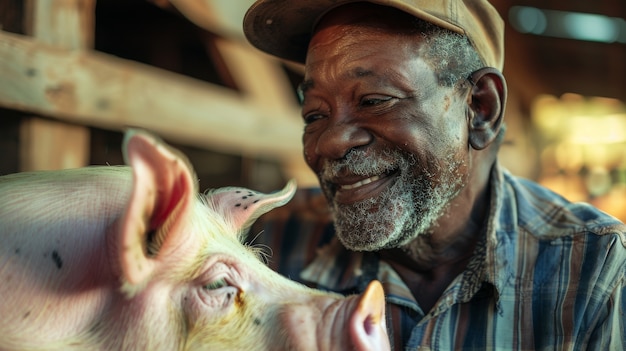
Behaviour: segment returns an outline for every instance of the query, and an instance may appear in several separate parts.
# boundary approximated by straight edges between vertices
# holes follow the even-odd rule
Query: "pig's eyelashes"
[[[221,278],[207,284],[203,286],[204,289],[209,290],[216,290],[224,287],[229,286],[229,285],[225,278]]]
[[[233,258],[226,255],[215,255],[206,261],[202,268],[205,271],[197,277],[197,291],[201,300],[204,304],[210,308],[227,308],[231,306],[235,300],[234,297],[238,295],[241,290],[239,285],[242,281],[241,275]]]
[[[226,278],[221,278],[210,282],[210,283],[202,285],[202,289],[198,289],[200,300],[207,306],[212,309],[221,309],[231,306],[234,300],[233,297],[237,295],[238,289],[227,282]]]

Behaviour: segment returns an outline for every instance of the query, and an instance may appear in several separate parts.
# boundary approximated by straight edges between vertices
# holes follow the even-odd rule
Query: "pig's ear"
[[[123,148],[125,161],[132,169],[133,178],[132,191],[126,212],[122,219],[118,241],[119,245],[118,249],[121,262],[122,279],[125,284],[124,290],[131,294],[133,289],[139,289],[148,279],[155,269],[158,256],[177,244],[181,240],[179,227],[184,222],[197,195],[197,183],[191,165],[185,156],[166,145],[158,139],[145,132],[130,129],[125,136]]]
[[[258,217],[271,210],[287,203],[293,196],[297,188],[295,180],[290,180],[281,191],[265,194],[253,191],[246,188],[234,187],[230,187],[215,189],[207,193],[206,197],[209,204],[225,217],[230,219],[236,229],[243,231],[247,230],[254,222]]]

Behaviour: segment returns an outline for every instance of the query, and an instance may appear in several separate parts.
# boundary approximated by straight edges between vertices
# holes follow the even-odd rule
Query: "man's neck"
[[[421,234],[415,239],[403,247],[380,251],[378,255],[395,269],[407,285],[425,313],[429,311],[453,280],[464,271],[472,257],[476,246],[484,232],[489,210],[489,188],[487,181],[484,187],[477,194],[466,196],[465,206],[457,204],[453,207],[455,211],[448,210],[441,218],[430,233]]]
[[[426,313],[432,308],[453,280],[465,270],[474,253],[476,244],[479,240],[480,229],[459,237],[458,240],[445,247],[434,247],[429,242],[428,237],[418,239],[406,247],[388,250],[379,251],[380,258],[390,264],[403,280],[422,309]]]

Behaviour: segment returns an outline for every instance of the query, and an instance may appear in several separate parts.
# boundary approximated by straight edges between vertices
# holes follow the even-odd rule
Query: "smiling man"
[[[623,349],[625,323],[626,225],[586,204],[574,204],[532,182],[514,177],[497,163],[497,152],[502,140],[506,85],[503,75],[503,20],[485,0],[394,0],[363,2],[329,0],[259,1],[251,6],[244,20],[244,30],[251,43],[267,53],[304,64],[305,76],[299,89],[304,125],[303,143],[305,161],[319,178],[321,194],[304,189],[294,203],[264,219],[253,233],[264,230],[255,243],[269,245],[273,252],[272,267],[289,277],[320,288],[346,293],[362,291],[370,280],[379,279],[385,287],[390,333],[395,348],[445,350]]]

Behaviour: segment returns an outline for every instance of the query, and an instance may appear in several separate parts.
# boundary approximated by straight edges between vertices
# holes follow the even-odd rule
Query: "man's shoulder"
[[[500,219],[505,218],[504,227],[507,227],[506,219],[515,218],[515,225],[523,232],[540,239],[551,240],[584,235],[607,236],[606,240],[616,239],[626,248],[626,225],[616,218],[585,202],[573,202],[535,182],[505,173],[502,190],[503,194],[502,205],[503,209],[501,213]]]

